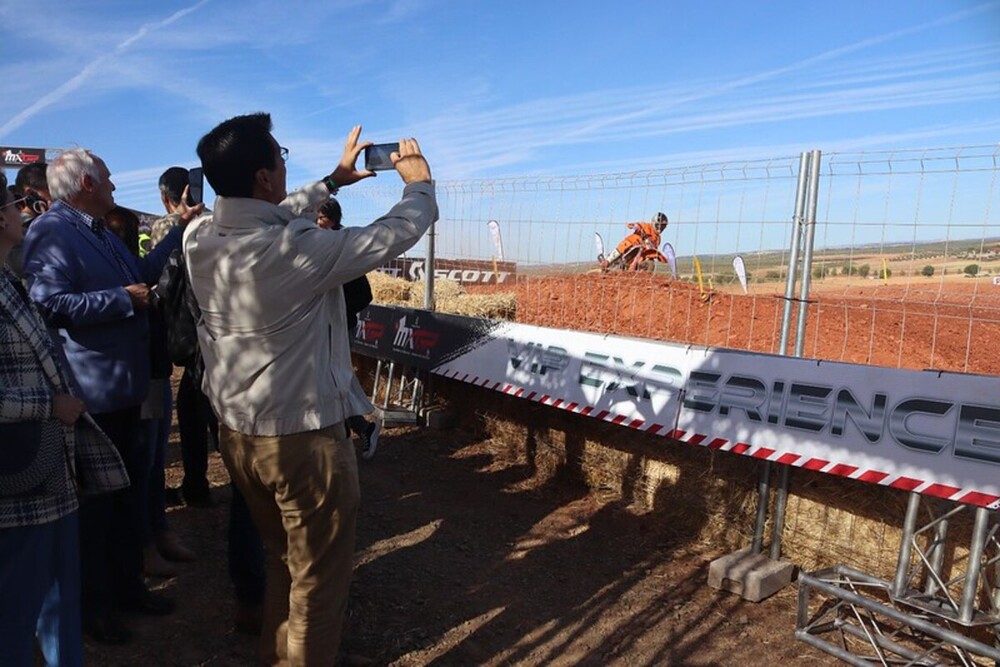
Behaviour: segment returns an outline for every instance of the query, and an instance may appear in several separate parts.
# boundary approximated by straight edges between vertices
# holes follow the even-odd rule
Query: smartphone
[[[400,151],[398,142],[396,143],[376,144],[366,147],[365,152],[365,169],[373,171],[381,171],[395,169],[389,154]]]
[[[200,167],[189,169],[189,182],[188,205],[193,206],[203,202],[204,179],[203,174],[203,169]]]

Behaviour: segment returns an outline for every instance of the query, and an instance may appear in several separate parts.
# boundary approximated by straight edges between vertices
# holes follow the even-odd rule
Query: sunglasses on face
[[[8,193],[5,193],[3,203],[0,203],[0,210],[5,209],[11,206],[18,206],[24,202],[29,198],[25,197],[15,198]]]

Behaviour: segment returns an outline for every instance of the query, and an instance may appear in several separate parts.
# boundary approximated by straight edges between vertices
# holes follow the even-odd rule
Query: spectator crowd
[[[404,184],[400,202],[368,226],[344,227],[336,191],[375,174],[355,166],[365,147],[359,125],[349,132],[343,154],[329,175],[290,194],[286,193],[286,150],[275,141],[268,113],[228,118],[196,144],[201,169],[217,196],[211,211],[191,193],[201,191],[189,169],[170,166],[158,180],[163,216],[145,225],[135,211],[117,204],[110,167],[94,152],[81,148],[64,151],[49,163],[24,166],[10,187],[0,172],[0,623],[0,655],[6,665],[82,665],[84,640],[115,645],[137,642],[127,626],[130,615],[185,614],[184,604],[149,589],[150,579],[178,577],[178,564],[198,557],[169,526],[167,506],[182,503],[197,509],[215,505],[207,477],[209,451],[219,449],[232,481],[228,533],[228,571],[237,601],[236,630],[260,636],[259,657],[267,665],[335,665],[351,576],[359,491],[354,432],[364,458],[374,457],[381,427],[352,370],[349,325],[372,299],[365,274],[411,248],[438,216],[429,167],[414,139],[403,139],[391,159]],[[176,412],[184,480],[175,490],[165,487],[165,457]],[[175,396],[170,383],[175,365],[183,368]]]

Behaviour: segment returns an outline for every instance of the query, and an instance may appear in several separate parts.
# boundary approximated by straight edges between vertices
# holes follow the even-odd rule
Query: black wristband
[[[339,187],[333,179],[331,175],[327,175],[322,181],[329,191],[331,195],[335,194],[339,191]]]

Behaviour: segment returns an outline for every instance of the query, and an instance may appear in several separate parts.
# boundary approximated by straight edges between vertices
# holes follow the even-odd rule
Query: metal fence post
[[[771,544],[770,547],[770,558],[777,561],[781,555],[782,536],[785,513],[787,502],[788,489],[790,470],[790,466],[783,464],[778,464],[780,469],[780,477],[775,504],[775,510]]]
[[[772,463],[768,461],[764,461],[760,475],[758,493],[758,505],[755,526],[755,530],[752,543],[752,553],[758,554],[762,553],[763,538],[767,514],[770,491],[770,475]]]
[[[799,252],[805,240],[806,210],[812,210],[813,232],[815,228],[816,197],[818,190],[818,151],[800,153],[800,158],[793,225],[780,340],[778,354],[783,356],[788,354],[788,342],[791,326],[792,304],[797,276]],[[780,559],[784,517],[786,508],[790,471],[788,466],[779,464],[780,477],[775,504],[775,511],[769,557],[774,560]],[[766,517],[766,504],[769,493],[765,497],[763,486],[767,480],[762,476],[761,502],[765,504],[765,512],[762,518],[760,510],[755,528],[755,546],[758,532],[762,534]],[[808,294],[808,267],[804,261],[803,276],[803,294]],[[811,263],[812,238],[811,234],[805,249]],[[798,328],[803,327],[803,316],[800,309]],[[796,356],[801,356],[801,351],[796,348]],[[811,168],[815,157],[815,169]]]
[[[799,357],[803,356],[811,278],[818,198],[820,159],[821,154],[819,150],[815,150],[810,153],[809,166],[809,182],[806,207],[806,216],[802,226],[804,251],[802,266],[802,277],[796,333],[794,356]]]
[[[802,151],[800,158],[794,215],[787,273],[785,295],[778,354],[786,356],[791,322],[792,308],[797,274],[802,222],[804,217],[810,154]]]
[[[426,249],[425,272],[424,279],[425,283],[424,296],[424,308],[431,311],[435,311],[434,290],[435,266],[435,251],[436,223],[432,223],[426,235]]]

